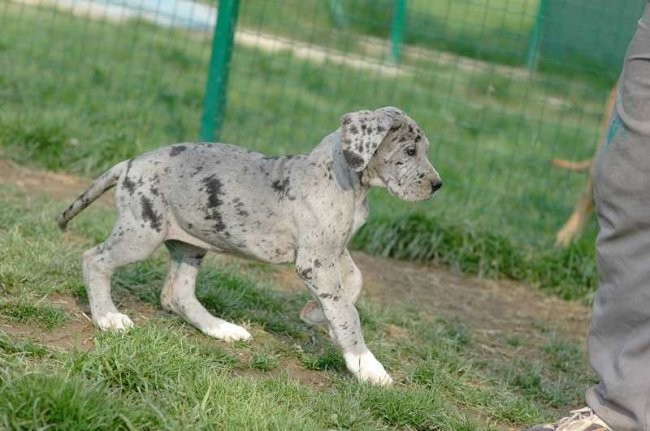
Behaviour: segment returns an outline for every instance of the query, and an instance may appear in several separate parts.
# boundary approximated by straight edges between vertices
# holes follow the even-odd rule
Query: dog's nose
[[[432,188],[432,192],[436,192],[438,190],[442,187],[442,181],[440,180],[432,180],[431,182]]]

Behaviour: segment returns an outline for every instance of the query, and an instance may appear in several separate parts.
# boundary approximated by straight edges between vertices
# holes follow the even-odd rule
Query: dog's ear
[[[341,119],[341,144],[343,156],[351,169],[358,172],[362,171],[368,164],[384,139],[389,132],[401,126],[404,114],[401,110],[391,107],[387,107],[371,111],[365,110],[344,114]]]

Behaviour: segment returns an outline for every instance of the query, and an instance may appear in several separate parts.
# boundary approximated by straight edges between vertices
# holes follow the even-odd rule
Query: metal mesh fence
[[[646,0],[613,1],[609,0],[541,0],[536,24],[539,28],[539,59],[546,70],[558,69],[599,74],[608,74],[614,77],[618,74],[628,43],[632,36],[638,20],[646,4]]]
[[[227,91],[227,103],[220,139],[273,155],[308,151],[336,127],[344,112],[390,105],[401,107],[420,124],[432,144],[430,157],[445,181],[445,191],[431,202],[412,204],[401,203],[379,190],[371,195],[371,217],[397,217],[414,211],[502,234],[521,244],[546,246],[571,209],[586,176],[552,168],[551,158],[587,159],[595,152],[605,99],[613,80],[612,68],[588,67],[569,71],[551,66],[532,71],[527,69],[532,49],[539,49],[539,59],[547,58],[551,39],[540,39],[538,0],[408,0],[241,0]],[[0,0],[0,154],[17,160],[85,174],[96,174],[111,164],[148,149],[174,142],[198,139],[216,9],[215,3],[173,0]],[[563,19],[578,23],[586,2],[576,2]],[[620,57],[635,24],[624,23],[627,30],[613,49]],[[562,20],[563,15],[547,7],[548,16]],[[543,35],[556,32],[549,26]],[[611,22],[612,29],[624,26]]]

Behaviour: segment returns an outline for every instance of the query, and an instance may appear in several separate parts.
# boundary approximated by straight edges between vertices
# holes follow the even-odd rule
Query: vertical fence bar
[[[337,28],[345,29],[348,28],[348,21],[344,10],[340,0],[328,0],[329,10],[331,19],[334,24]]]
[[[225,112],[228,77],[238,13],[239,0],[219,0],[217,20],[213,37],[212,48],[205,91],[200,133],[200,140],[210,142],[219,140]]]
[[[538,8],[534,26],[531,30],[527,54],[526,66],[529,71],[536,70],[539,57],[539,49],[540,51],[543,32],[543,26],[544,16],[546,13],[546,0],[539,0]]]
[[[399,61],[401,53],[401,46],[405,24],[406,12],[406,0],[394,0],[392,20],[390,34],[390,57],[392,61],[397,62]]]

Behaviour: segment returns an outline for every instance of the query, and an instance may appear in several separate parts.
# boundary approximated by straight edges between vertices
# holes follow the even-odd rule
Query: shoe
[[[582,409],[571,411],[571,415],[561,419],[557,422],[553,424],[539,425],[529,428],[524,429],[524,431],[613,431],[610,427],[605,424],[594,412],[591,408],[586,407]]]

